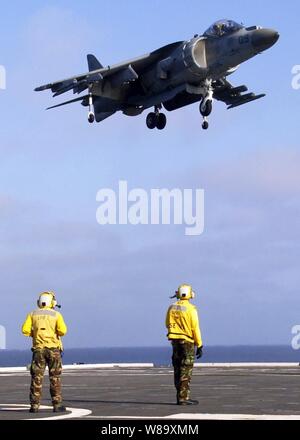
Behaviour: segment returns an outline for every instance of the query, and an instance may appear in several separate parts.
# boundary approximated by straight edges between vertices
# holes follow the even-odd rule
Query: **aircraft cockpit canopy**
[[[228,20],[224,19],[225,20],[221,20],[217,21],[210,26],[204,34],[204,36],[221,37],[224,35],[228,35],[237,31],[243,28],[243,26],[232,20]]]

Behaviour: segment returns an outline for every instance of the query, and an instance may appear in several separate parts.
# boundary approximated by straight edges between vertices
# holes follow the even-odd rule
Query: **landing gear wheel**
[[[146,122],[146,124],[149,129],[153,129],[157,126],[157,122],[158,118],[156,114],[157,113],[151,112],[147,115]]]
[[[88,121],[89,123],[93,123],[95,120],[95,116],[93,112],[90,112],[88,115]]]
[[[207,100],[204,106],[203,105],[201,102],[200,107],[200,112],[203,117],[206,117],[210,115],[212,111],[212,102],[211,100]]]
[[[203,129],[206,130],[208,129],[209,125],[210,124],[206,121],[203,121],[202,126]]]
[[[157,117],[156,125],[157,129],[162,130],[165,128],[167,121],[166,115],[163,113],[159,113]]]

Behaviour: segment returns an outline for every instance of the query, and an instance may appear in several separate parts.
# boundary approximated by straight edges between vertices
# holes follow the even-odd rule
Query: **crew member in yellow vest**
[[[67,410],[62,403],[61,382],[62,364],[61,355],[63,348],[61,337],[66,334],[67,328],[62,315],[54,309],[57,305],[57,303],[54,292],[50,291],[46,291],[41,293],[37,302],[39,308],[28,314],[22,328],[22,332],[25,336],[32,337],[32,351],[33,353],[31,367],[30,407],[30,412],[34,413],[38,412],[41,398],[43,378],[46,366],[48,365],[50,385],[50,391],[54,412],[63,412]]]
[[[191,286],[187,284],[181,284],[172,298],[176,297],[178,301],[171,305],[167,311],[166,324],[168,331],[167,337],[172,343],[173,353],[172,358],[172,362],[174,369],[174,382],[177,392],[177,405],[187,405],[198,404],[198,401],[190,399],[190,384],[195,356],[195,346],[196,348],[196,357],[199,358],[202,356],[202,349],[203,345],[199,325],[198,314],[196,306],[190,303],[190,299],[194,298],[195,295]]]

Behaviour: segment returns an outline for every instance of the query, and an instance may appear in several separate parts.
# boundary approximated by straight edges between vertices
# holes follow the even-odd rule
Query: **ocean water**
[[[63,360],[64,364],[86,363],[153,363],[158,366],[164,366],[171,365],[171,346],[165,346],[163,347],[134,347],[106,348],[66,349],[63,355]],[[300,350],[294,350],[289,346],[206,346],[203,351],[203,356],[200,362],[300,362]],[[31,360],[31,351],[15,350],[0,350],[0,367],[15,366],[25,366],[29,364]]]

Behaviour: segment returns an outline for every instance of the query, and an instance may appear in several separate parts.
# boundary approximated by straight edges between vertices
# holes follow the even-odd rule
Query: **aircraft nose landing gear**
[[[166,125],[167,121],[166,115],[164,113],[160,113],[161,105],[159,106],[155,106],[155,112],[150,112],[147,116],[146,120],[146,124],[149,129],[153,129],[156,128],[160,130],[164,129]]]
[[[89,106],[88,121],[89,123],[93,123],[95,121],[95,117],[93,105],[93,97],[91,91],[89,94]]]
[[[205,116],[202,124],[202,128],[205,130],[207,130],[209,126],[209,124],[207,120],[207,116],[206,118]]]
[[[202,116],[203,116],[203,120],[202,127],[204,130],[207,130],[209,126],[209,125],[207,117],[211,114],[212,110],[212,99],[210,99],[207,97],[201,101],[199,109]]]
[[[200,104],[199,109],[200,112],[203,117],[202,129],[207,130],[209,126],[207,118],[211,113],[212,111],[213,95],[213,91],[212,87],[211,82],[209,82],[206,87],[207,87],[207,91]]]

